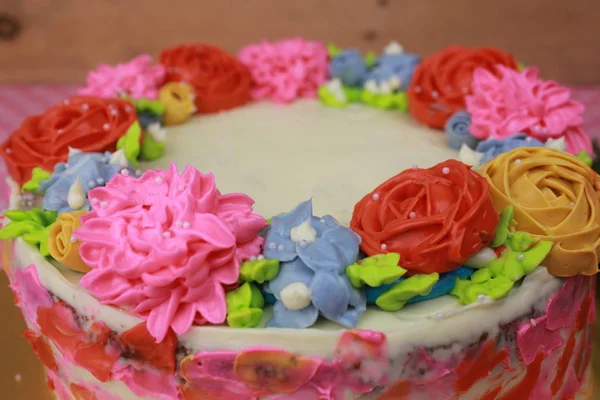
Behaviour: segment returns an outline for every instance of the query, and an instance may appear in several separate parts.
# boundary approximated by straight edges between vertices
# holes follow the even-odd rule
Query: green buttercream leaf
[[[376,54],[373,51],[369,51],[366,55],[364,60],[367,67],[368,68],[370,68],[374,63],[377,58]]]
[[[338,55],[342,52],[342,50],[332,43],[328,43],[327,46],[328,53],[330,57],[334,57]]]
[[[318,90],[318,96],[321,102],[325,105],[330,107],[339,108],[343,108],[347,106],[348,102],[347,98],[345,99],[340,99],[335,95],[331,92],[327,85],[321,85]]]
[[[361,94],[361,99],[365,104],[381,109],[398,109],[405,112],[408,108],[408,98],[405,92],[399,92],[387,94],[375,93],[369,91],[365,89]]]
[[[30,233],[40,230],[44,228],[44,226],[40,224],[33,221],[20,221],[16,222],[11,222],[0,229],[0,239],[13,239],[24,235]]]
[[[508,238],[505,244],[511,249],[518,252],[524,252],[531,248],[536,242],[536,241],[532,236],[525,232],[516,232]]]
[[[163,156],[165,151],[165,142],[156,141],[150,134],[144,134],[144,139],[141,145],[140,158],[146,161],[152,161],[157,159]]]
[[[143,99],[134,100],[133,102],[137,111],[140,112],[148,111],[155,115],[160,116],[164,114],[166,107],[164,104],[157,100],[152,100],[141,98]]]
[[[238,288],[233,291],[227,293],[226,297],[227,309],[227,322],[231,327],[246,328],[258,326],[261,320],[263,312],[264,300],[262,294],[256,285],[246,282]]]
[[[3,213],[4,216],[12,221],[16,222],[25,221],[30,221],[34,220],[30,212],[23,210],[8,210]]]
[[[263,314],[263,310],[259,308],[247,308],[235,311],[227,316],[227,322],[230,327],[235,328],[252,328],[256,327],[260,324]]]
[[[577,154],[577,158],[588,166],[591,167],[593,163],[593,159],[590,156],[586,151],[582,150]]]
[[[406,270],[399,266],[400,256],[398,253],[386,253],[368,257],[346,268],[346,273],[353,286],[359,288],[365,285],[372,287],[378,287],[385,284],[391,284],[406,273]]]
[[[496,247],[500,246],[505,243],[507,239],[510,232],[509,229],[514,217],[514,208],[512,205],[508,205],[500,214],[499,217],[499,221],[496,230],[495,236],[491,244],[491,247]]]
[[[48,247],[48,243],[50,226],[47,226],[42,229],[28,233],[24,234],[22,237],[25,242],[39,247],[41,255],[45,257],[50,255]]]
[[[43,217],[46,222],[45,225],[48,226],[52,224],[56,221],[58,214],[58,212],[57,211],[47,210],[43,210],[42,213]]]
[[[261,284],[267,281],[274,279],[277,275],[279,271],[279,260],[266,259],[260,258],[262,259],[250,260],[243,263],[240,269],[240,280],[247,282],[257,282]]]
[[[32,171],[32,175],[31,179],[23,184],[22,190],[27,191],[38,193],[39,187],[39,183],[50,178],[51,177],[51,173],[39,167],[35,167]]]
[[[343,86],[343,90],[346,96],[346,98],[348,103],[357,103],[362,101],[361,98],[363,90],[362,88],[353,87],[347,86]]]
[[[139,165],[137,160],[140,153],[140,144],[142,131],[139,122],[135,121],[128,129],[125,135],[120,138],[117,143],[117,149],[123,149],[125,155],[128,161],[135,166],[138,167]]]
[[[473,303],[477,300],[479,295],[483,295],[491,298],[495,300],[503,298],[509,293],[515,282],[504,276],[500,276],[480,283],[473,282],[472,280],[460,279],[457,278],[455,286],[451,292],[451,294],[457,297],[460,303],[465,305]]]
[[[484,268],[476,271],[471,275],[470,280],[474,283],[482,283],[492,278],[492,275],[489,268]]]
[[[428,294],[439,279],[439,274],[436,273],[429,274],[415,275],[401,281],[385,292],[377,298],[376,303],[382,310],[391,312],[400,310],[411,298]]]

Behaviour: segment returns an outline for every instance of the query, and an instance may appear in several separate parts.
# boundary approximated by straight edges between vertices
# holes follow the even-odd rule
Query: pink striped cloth
[[[10,85],[0,86],[0,142],[4,141],[9,134],[16,129],[25,117],[41,113],[47,108],[75,94],[77,86],[71,85],[56,85],[39,84],[35,85]],[[573,87],[573,97],[586,105],[585,124],[586,132],[594,138],[600,139],[600,85]],[[5,185],[0,184],[0,209],[5,209],[7,196],[4,189]],[[4,182],[6,172],[4,164],[0,161],[0,180]]]

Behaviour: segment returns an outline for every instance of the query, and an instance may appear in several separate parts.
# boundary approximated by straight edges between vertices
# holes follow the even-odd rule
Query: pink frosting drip
[[[550,138],[565,137],[569,151],[574,153],[581,150],[592,151],[591,141],[582,130],[584,106],[579,102],[572,100],[570,89],[560,86],[555,81],[544,81],[539,78],[537,68],[528,68],[520,72],[499,65],[497,68],[501,75],[497,77],[486,69],[480,68],[475,70],[472,83],[472,95],[466,96],[467,109],[473,119],[470,128],[471,134],[480,139],[494,138],[502,139],[517,133],[525,133],[543,142]]]
[[[52,307],[53,302],[48,292],[41,284],[35,267],[33,264],[25,268],[18,268],[13,271],[13,280],[11,284],[12,290],[16,293],[19,300],[19,304],[28,321],[39,329],[37,322],[37,307]]]
[[[218,191],[212,174],[203,174],[188,165],[180,176],[174,163],[168,170],[152,170],[145,173],[138,179],[118,174],[104,187],[95,188],[88,193],[93,210],[81,218],[82,225],[74,234],[81,241],[80,252],[82,259],[93,269],[81,279],[82,286],[104,303],[122,307],[146,319],[149,331],[160,343],[170,327],[178,334],[183,334],[194,324],[223,323],[226,315],[225,286],[237,283],[240,262],[260,253],[263,240],[257,233],[267,225],[264,218],[252,213],[253,199],[243,194],[222,194]]]
[[[252,95],[255,100],[262,100],[269,99],[278,103],[288,103],[297,98],[316,98],[318,87],[326,81],[328,66],[328,53],[326,47],[321,43],[298,38],[282,40],[272,43],[266,41],[242,48],[239,54],[239,58],[249,69],[253,79]]]
[[[128,62],[119,64],[113,67],[105,64],[99,65],[96,70],[89,72],[86,81],[86,86],[78,90],[79,95],[95,96],[105,98],[109,98],[116,97],[122,94],[126,94],[135,99],[145,98],[149,99],[153,99],[157,98],[158,90],[164,81],[165,73],[165,67],[159,64],[153,65],[151,56],[147,55],[141,55]]]

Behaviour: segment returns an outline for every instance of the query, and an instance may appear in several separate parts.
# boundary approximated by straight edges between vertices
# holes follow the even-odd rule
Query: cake
[[[296,38],[247,46],[234,56],[212,45],[192,44],[164,49],[155,64],[149,56],[92,71],[78,95],[24,121],[0,149],[9,171],[10,209],[3,214],[3,265],[28,328],[23,335],[46,368],[49,387],[57,399],[268,400],[427,399],[591,399],[590,364],[600,237],[600,178],[592,169],[593,146],[581,128],[583,105],[571,99],[569,89],[539,77],[536,68],[522,66],[510,55],[498,49],[452,46],[422,59],[393,42],[377,55]]]

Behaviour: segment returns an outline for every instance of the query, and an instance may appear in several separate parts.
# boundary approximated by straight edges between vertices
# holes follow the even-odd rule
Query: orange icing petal
[[[120,341],[132,352],[135,359],[161,370],[171,373],[174,373],[176,365],[175,351],[177,344],[177,338],[174,332],[170,328],[162,342],[156,344],[156,339],[151,335],[147,329],[145,321],[120,335]]]

